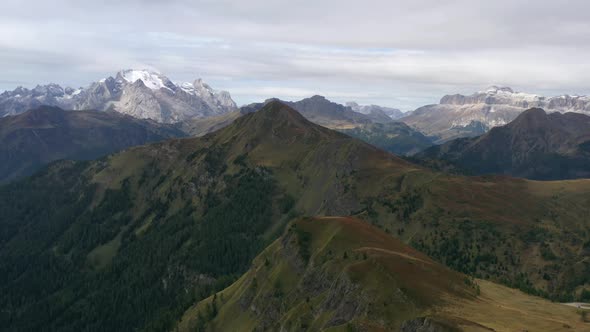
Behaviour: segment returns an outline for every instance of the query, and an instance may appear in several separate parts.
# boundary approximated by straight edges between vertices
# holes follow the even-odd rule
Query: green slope
[[[267,248],[254,260],[250,269],[233,285],[198,303],[185,312],[177,327],[179,331],[378,331],[502,331],[527,329],[538,331],[582,330],[590,326],[582,322],[575,309],[552,303],[491,283],[473,279],[452,271],[365,222],[351,218],[325,217],[300,219],[292,223],[284,235]]]
[[[230,126],[200,138],[179,139],[133,148],[97,161],[84,163],[57,162],[32,178],[0,188],[0,287],[1,325],[21,330],[46,328],[73,331],[84,329],[117,330],[168,330],[191,304],[228,285],[247,270],[252,259],[281,233],[285,224],[296,215],[354,215],[409,243],[456,270],[557,298],[570,299],[578,295],[589,282],[588,264],[585,253],[589,243],[590,181],[536,182],[506,178],[458,177],[431,172],[348,136],[310,123],[295,111],[275,101],[258,112],[240,117]]]

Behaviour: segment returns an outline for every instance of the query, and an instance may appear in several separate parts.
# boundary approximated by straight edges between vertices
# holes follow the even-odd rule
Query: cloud
[[[88,2],[65,0],[48,1],[32,0],[25,5],[19,0],[3,0],[0,6],[0,69],[3,74],[0,88],[12,89],[11,82],[33,85],[50,81],[77,86],[83,85],[128,67],[157,68],[174,80],[191,80],[201,76],[215,87],[229,90],[242,103],[273,97],[298,97],[317,93],[341,101],[353,99],[409,109],[438,100],[443,93],[468,93],[491,84],[513,85],[516,89],[539,93],[588,93],[586,74],[590,68],[590,21],[586,20],[590,3],[583,1],[481,1],[453,0],[444,2],[433,0],[399,1],[298,0],[285,1],[176,0],[168,1],[142,0]]]

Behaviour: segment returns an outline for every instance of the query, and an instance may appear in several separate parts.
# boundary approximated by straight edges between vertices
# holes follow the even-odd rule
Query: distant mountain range
[[[17,115],[0,118],[0,137],[3,143],[0,149],[0,182],[6,182],[24,176],[30,175],[48,163],[60,159],[92,159],[130,147],[170,138],[186,136],[201,136],[227,126],[240,117],[263,107],[264,103],[248,105],[238,110],[212,116],[189,119],[173,124],[161,124],[152,120],[140,119],[109,110],[101,112],[93,111],[65,111],[57,107],[43,106]],[[401,154],[412,153],[431,145],[421,134],[401,123],[396,123],[382,112],[374,111],[367,115],[355,112],[348,107],[328,101],[325,97],[315,96],[291,104],[312,119],[326,126],[340,128],[353,128],[361,125],[363,130],[348,130],[348,134],[358,137],[394,153]],[[160,86],[157,80],[151,80],[152,88],[167,89]],[[146,85],[140,79],[135,85]]]
[[[402,122],[390,122],[386,123],[377,123],[367,124],[353,128],[340,130],[341,132],[364,141],[389,152],[399,155],[412,155],[434,145],[432,139],[413,129]]]
[[[237,106],[227,91],[216,91],[199,79],[191,83],[175,83],[160,73],[148,70],[124,70],[111,77],[92,83],[87,87],[78,89],[64,88],[56,84],[40,85],[31,90],[22,87],[0,94],[0,117],[19,114],[42,105],[56,106],[68,110],[95,110],[102,111],[111,110],[143,119],[150,119],[163,123],[174,123],[196,118],[202,118],[222,114],[236,110]]]
[[[416,157],[431,160],[441,160],[449,163],[472,174],[505,174],[513,176],[544,180],[559,179],[584,178],[590,177],[590,116],[576,113],[548,113],[538,108],[533,108],[522,113],[512,122],[504,126],[493,128],[487,133],[478,137],[456,139],[438,146],[434,146],[421,153]]]
[[[347,102],[345,105],[351,108],[353,111],[364,114],[381,113],[385,114],[391,118],[395,120],[400,118],[404,116],[404,114],[401,110],[394,108],[386,107],[375,105],[360,105],[355,102]]]
[[[357,110],[362,108],[365,113],[359,113],[350,106],[346,106],[332,102],[322,96],[315,96],[294,102],[281,101],[296,110],[310,121],[339,131],[362,140],[390,152],[400,155],[411,155],[433,145],[432,139],[411,128],[404,123],[395,121],[387,114],[385,109],[374,105],[362,107],[355,103]],[[201,136],[228,125],[241,116],[262,109],[264,105],[278,99],[270,99],[263,103],[256,103],[244,106],[238,111],[203,119],[190,120],[180,124],[180,128],[192,136]]]
[[[0,118],[0,183],[20,177],[32,174],[48,163],[60,159],[91,160],[133,146],[159,141],[170,138],[186,136],[182,131],[174,127],[113,112],[77,111],[65,111],[55,107],[44,106],[15,116]]]
[[[486,90],[467,96],[458,94],[445,96],[441,99],[439,104],[423,106],[401,118],[401,121],[429,136],[436,136],[439,143],[460,137],[471,137],[480,135],[494,127],[507,124],[516,118],[521,113],[527,109],[535,107],[544,109],[549,112],[574,112],[590,115],[590,97],[582,96],[572,96],[566,95],[548,98],[541,96],[512,91],[512,88],[492,86]]]
[[[294,102],[290,101],[280,101],[292,107],[310,121],[328,128],[335,129],[340,129],[351,128],[366,124],[375,123],[388,123],[393,121],[393,118],[388,115],[382,110],[374,108],[369,112],[363,113],[356,111],[351,107],[333,102],[320,95],[317,95]],[[260,109],[269,102],[279,99],[269,99],[262,103],[255,103],[243,106],[241,110],[246,113]]]

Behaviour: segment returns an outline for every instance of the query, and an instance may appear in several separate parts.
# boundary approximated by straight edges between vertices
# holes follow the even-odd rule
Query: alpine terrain
[[[428,160],[441,160],[471,174],[503,174],[541,180],[585,178],[590,177],[590,116],[577,113],[567,113],[563,114],[556,112],[548,114],[543,110],[538,108],[533,108],[522,113],[512,122],[504,126],[493,128],[487,133],[481,136],[472,138],[461,138],[436,146],[432,147],[421,153],[416,157]]]
[[[160,141],[170,138],[182,137],[186,136],[183,132],[169,125],[161,124],[148,120],[142,120],[129,116],[114,112],[76,111],[65,111],[56,107],[43,106],[17,115],[0,118],[0,182],[4,182],[32,174],[51,162],[61,159],[92,160],[129,147]]]
[[[483,91],[478,92],[468,96],[458,94],[445,96],[441,99],[439,104],[422,106],[399,120],[405,123],[429,136],[436,136],[439,142],[443,142],[460,137],[466,137],[479,136],[494,127],[508,124],[524,111],[533,107],[542,108],[549,112],[572,112],[590,115],[590,98],[585,96],[575,96],[565,95],[549,98],[532,94],[517,92],[508,87],[501,87],[493,86]]]
[[[363,142],[310,122],[289,106],[273,100],[258,111],[240,117],[228,126],[199,138],[184,138],[131,148],[99,160],[87,162],[58,161],[32,177],[0,187],[0,325],[12,330],[173,330],[178,327],[201,330],[238,329],[336,330],[433,329],[511,330],[521,327],[557,330],[567,328],[581,330],[587,327],[575,308],[553,304],[498,285],[503,284],[531,294],[561,301],[581,300],[587,296],[590,272],[586,255],[590,242],[588,180],[540,182],[500,177],[464,177],[435,172],[413,164]],[[356,218],[327,218],[323,216],[350,216]],[[303,216],[320,216],[295,220]]]
[[[143,119],[149,119],[163,123],[174,123],[195,118],[201,118],[231,112],[238,108],[228,92],[214,90],[200,79],[190,83],[175,83],[162,74],[149,70],[135,70],[129,69],[118,72],[114,77],[109,77],[93,83],[86,87],[77,89],[63,88],[57,84],[39,85],[32,89],[20,87],[12,91],[6,91],[0,95],[0,117],[19,114],[42,105],[54,106],[69,110],[93,110],[104,111],[111,110]]]

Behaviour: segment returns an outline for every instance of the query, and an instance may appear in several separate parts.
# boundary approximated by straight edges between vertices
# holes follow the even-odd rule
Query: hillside
[[[151,121],[135,119],[131,117],[109,112],[77,111],[65,111],[58,108],[44,106],[19,115],[0,118],[0,140],[2,144],[0,148],[0,183],[32,174],[48,163],[61,159],[90,160],[133,146],[141,145],[174,137],[184,137],[184,133],[170,126],[162,125]]]
[[[416,157],[423,159],[440,159],[472,174],[504,174],[519,177],[543,180],[585,178],[590,177],[590,116],[574,113],[555,113],[547,114],[541,109],[530,109],[521,114],[512,122],[504,126],[494,128],[487,133],[479,137],[458,139],[439,146],[433,146]]]
[[[590,226],[588,222],[590,180],[540,182],[498,177],[461,177],[432,172],[353,138],[311,123],[295,110],[275,100],[257,112],[242,116],[225,128],[198,138],[175,139],[130,149],[93,162],[57,162],[31,178],[0,188],[0,289],[1,325],[17,330],[59,329],[66,332],[84,329],[133,330],[169,330],[191,305],[228,286],[249,269],[253,259],[282,233],[285,225],[296,216],[357,216],[455,270],[563,301],[578,299],[589,284],[590,267],[586,255],[590,241]]]
[[[260,331],[267,330],[296,331],[300,330],[315,331],[327,330],[332,331],[454,331],[458,330],[475,331],[560,331],[589,329],[590,325],[583,323],[575,309],[543,300],[488,282],[472,279],[445,267],[365,222],[351,218],[325,217],[321,218],[304,218],[292,223],[284,235],[263,251],[253,262],[249,270],[234,284],[197,304],[185,312],[178,326],[178,331]]]

